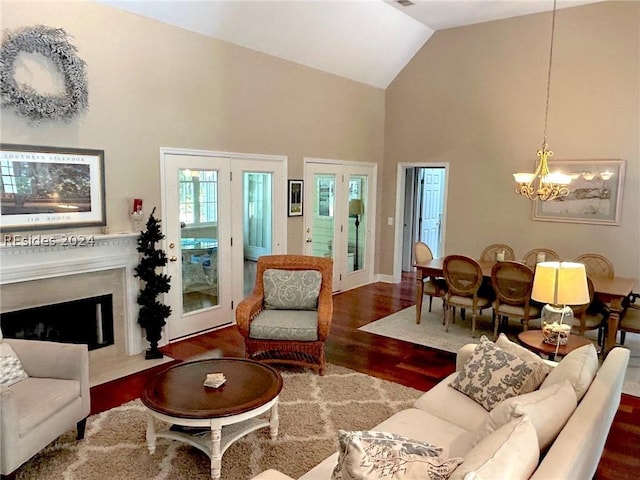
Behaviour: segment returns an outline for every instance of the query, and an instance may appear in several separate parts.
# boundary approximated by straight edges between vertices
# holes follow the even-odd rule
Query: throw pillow
[[[529,418],[525,415],[506,424],[485,438],[465,455],[463,464],[455,470],[449,480],[478,479],[499,479],[520,480],[529,479],[537,467],[540,456],[536,431]]]
[[[522,360],[528,362],[533,369],[531,381],[537,385],[535,388],[542,384],[551,369],[549,365],[543,361],[541,357],[522,346],[510,340],[504,333],[501,333],[495,343],[500,348],[516,356]]]
[[[559,362],[557,366],[553,368],[540,387],[542,389],[547,388],[557,383],[563,383],[566,379],[573,386],[578,402],[580,401],[588,389],[596,374],[599,367],[597,352],[593,344],[589,344],[572,351]]]
[[[339,430],[339,455],[338,462],[332,473],[332,480],[361,480],[394,478],[394,480],[411,479],[422,479],[445,480],[463,460],[462,458],[440,459],[442,448],[394,434],[374,431],[347,431]]]
[[[523,361],[516,356],[499,348],[485,336],[482,336],[480,342],[475,348],[472,355],[449,385],[472,399],[484,407],[487,411],[491,411],[495,406],[507,398],[530,392],[536,389],[539,385],[532,381],[533,369],[529,362]]]
[[[576,397],[572,386],[566,381],[561,384],[556,384],[549,388],[534,391],[527,394],[512,397],[502,402],[491,411],[479,428],[474,431],[472,438],[472,445],[476,445],[493,432],[514,419],[525,415],[529,417],[536,431],[541,450],[545,450],[554,440],[576,408],[577,404]]]
[[[0,386],[8,387],[24,379],[28,378],[28,374],[25,372],[19,359],[12,348],[5,342],[0,342]]]
[[[202,287],[207,287],[212,285],[212,283],[205,273],[202,263],[195,263],[185,262],[182,266],[182,277],[183,289]]]
[[[307,310],[317,310],[318,298],[321,286],[321,273],[316,270],[288,270],[268,269],[263,273],[264,293],[265,309]]]

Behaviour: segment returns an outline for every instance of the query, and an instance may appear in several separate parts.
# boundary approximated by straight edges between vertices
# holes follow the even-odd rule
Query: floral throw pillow
[[[332,480],[371,480],[376,479],[411,480],[415,479],[428,480],[446,480],[462,462],[463,458],[441,459],[442,448],[390,433],[374,431],[347,431],[339,430],[339,455],[338,462],[332,474]]]
[[[297,271],[289,270],[266,269],[263,275],[264,289],[264,303],[266,309],[307,310],[316,310],[318,305],[318,299],[321,286],[322,277],[320,272],[316,270],[301,270]]]
[[[23,368],[21,363],[11,346],[4,342],[0,342],[0,386],[7,387],[29,377]]]
[[[463,393],[484,407],[487,411],[491,411],[499,403],[508,398],[533,391],[539,386],[531,381],[534,368],[529,363],[508,352],[501,349],[492,342],[483,336],[469,359],[464,365],[462,369],[449,385]]]

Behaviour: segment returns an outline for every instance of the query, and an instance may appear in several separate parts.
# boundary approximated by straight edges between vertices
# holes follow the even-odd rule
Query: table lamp
[[[581,305],[590,302],[585,266],[581,263],[553,261],[555,262],[541,262],[536,265],[531,296],[533,300],[543,303],[548,303],[542,309],[543,331],[545,342],[559,345],[567,343],[571,325],[563,325],[564,319],[573,317],[573,312],[569,305]],[[550,330],[551,334],[547,334]]]

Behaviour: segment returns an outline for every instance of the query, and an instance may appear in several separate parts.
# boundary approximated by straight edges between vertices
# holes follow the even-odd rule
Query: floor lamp
[[[362,199],[352,199],[349,203],[349,217],[355,217],[355,248],[354,271],[356,271],[359,269],[359,233],[360,217],[364,212],[364,204]]]
[[[549,340],[545,339],[547,343],[556,344],[556,355],[560,344],[566,344],[572,325],[562,325],[566,318],[573,318],[573,312],[569,305],[581,305],[589,303],[590,299],[585,268],[584,264],[571,262],[542,262],[536,264],[531,298],[536,301],[548,304],[543,307],[542,320],[551,326],[552,335]],[[543,333],[546,328],[543,323]]]

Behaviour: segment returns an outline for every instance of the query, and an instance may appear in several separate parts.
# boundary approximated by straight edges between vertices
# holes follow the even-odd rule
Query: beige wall
[[[159,147],[175,147],[250,153],[287,155],[290,178],[303,178],[302,157],[327,158],[381,163],[383,151],[384,91],[200,35],[94,3],[74,2],[4,2],[0,6],[3,30],[41,24],[62,28],[73,37],[81,58],[87,63],[90,110],[70,123],[52,122],[32,125],[9,109],[3,109],[0,130],[3,142],[25,144],[105,149],[106,169],[107,221],[112,232],[132,229],[127,214],[131,198],[143,197],[146,209],[160,205]],[[302,252],[302,218],[287,219],[289,252]]]
[[[531,220],[531,202],[515,194],[511,173],[515,171],[532,171],[543,137],[545,98],[549,49],[550,14],[533,15],[437,32],[420,51],[386,91],[385,154],[384,177],[395,177],[397,162],[450,162],[445,252],[478,256],[487,243],[506,243],[512,245],[519,257],[534,246],[552,248],[568,260],[586,251],[604,254],[613,261],[617,274],[638,277],[640,273],[640,120],[640,2],[607,2],[557,11],[548,130],[548,142],[557,159],[625,159],[627,166],[621,226],[609,226],[544,222]],[[390,181],[383,184],[380,218],[394,216],[395,183]],[[383,248],[380,254],[380,272],[392,273],[393,248]],[[393,245],[393,228],[381,226],[381,246]]]

